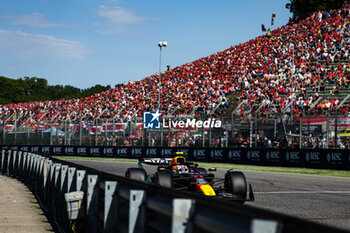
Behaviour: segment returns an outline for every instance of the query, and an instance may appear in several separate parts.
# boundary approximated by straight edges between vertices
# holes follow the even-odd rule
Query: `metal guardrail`
[[[210,233],[219,232],[256,233],[319,232],[346,232],[341,230],[277,213],[219,199],[215,199],[195,194],[190,194],[113,175],[65,161],[52,158],[35,153],[6,149],[2,149],[0,157],[0,173],[18,178],[29,187],[36,196],[40,204],[60,232],[127,232],[131,233],[154,232],[195,233],[199,232]],[[82,200],[78,200],[78,209],[72,208],[73,203],[66,203],[65,194],[74,196],[78,192],[83,193]],[[78,211],[78,219],[72,219],[72,211]]]

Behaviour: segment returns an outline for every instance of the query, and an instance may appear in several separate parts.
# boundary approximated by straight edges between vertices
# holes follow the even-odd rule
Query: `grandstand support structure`
[[[322,99],[322,97],[319,97],[310,107],[308,110],[308,134],[309,136],[311,131],[310,130],[310,112],[314,107],[315,109],[315,107]]]
[[[241,101],[238,105],[231,113],[231,126],[233,129],[234,121],[234,114],[239,110],[241,106],[247,102],[248,101],[245,100]],[[233,134],[233,130],[231,130],[232,132]]]
[[[190,116],[194,116],[193,115],[195,112],[200,106],[200,104],[199,104],[195,106],[192,110],[190,114]],[[181,107],[177,106],[175,110],[171,113],[171,115],[178,109]]]
[[[220,106],[220,103],[218,104],[217,105],[212,111],[209,115],[212,116],[215,112]]]

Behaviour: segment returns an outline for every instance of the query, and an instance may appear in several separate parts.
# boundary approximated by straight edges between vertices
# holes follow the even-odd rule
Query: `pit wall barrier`
[[[338,233],[345,231],[285,215],[229,201],[207,197],[192,193],[186,193],[113,175],[65,161],[51,158],[37,153],[2,148],[0,158],[0,173],[17,178],[27,185],[35,195],[41,206],[47,214],[59,232],[86,232],[90,233],[103,232],[135,233],[154,232],[193,233],[212,233],[216,232],[225,233],[288,233],[293,232],[308,233],[312,232],[323,233],[329,232]]]
[[[342,150],[338,149],[272,149],[262,148],[258,149],[238,148],[204,148],[182,147],[120,147],[88,146],[63,146],[21,145],[17,146],[9,145],[0,145],[0,149],[10,149],[38,153],[42,153],[46,155],[67,156],[97,157],[116,158],[136,158],[172,157],[176,152],[181,151],[187,159],[191,161],[225,163],[244,164],[287,167],[299,167],[312,168],[333,169],[350,170],[350,150],[346,149]]]

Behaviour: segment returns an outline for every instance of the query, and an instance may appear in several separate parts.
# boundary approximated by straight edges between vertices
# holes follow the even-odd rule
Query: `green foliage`
[[[342,7],[345,1],[346,0],[291,0],[289,1],[291,2],[286,4],[286,8],[292,13],[293,13],[293,18],[297,20],[300,19],[304,19],[314,12],[320,10],[324,11],[328,11],[332,9],[337,9]]]
[[[111,89],[111,85],[104,86],[98,84],[90,88],[85,89],[81,89],[68,85],[65,86],[61,85],[50,86],[46,79],[33,77],[26,77],[15,80],[0,76],[0,104],[5,104],[25,102],[39,101],[54,100],[65,99],[80,98],[93,95],[107,90]]]

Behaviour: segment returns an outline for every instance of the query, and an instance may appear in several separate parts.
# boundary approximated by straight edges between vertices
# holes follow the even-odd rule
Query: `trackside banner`
[[[163,158],[172,157],[177,152],[183,152],[183,154],[189,161],[226,163],[276,166],[295,167],[338,169],[350,170],[350,150],[304,149],[306,150],[292,149],[268,149],[262,148],[258,149],[236,148],[204,148],[182,147],[177,148],[173,147],[130,147],[76,146],[66,146],[20,145],[16,146],[10,145],[0,145],[0,149],[6,149],[19,150],[36,153],[40,153],[52,156],[71,156],[94,157],[119,158],[151,158],[158,157]]]

